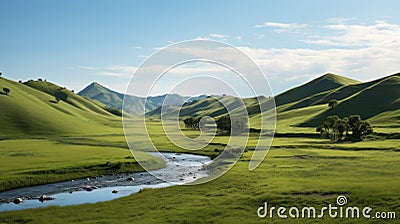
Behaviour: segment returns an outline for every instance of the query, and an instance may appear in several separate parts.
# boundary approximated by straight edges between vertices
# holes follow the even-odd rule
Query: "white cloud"
[[[210,40],[210,38],[208,37],[199,36],[194,39],[195,40]]]
[[[288,82],[299,81],[306,81],[327,72],[345,75],[364,81],[369,80],[399,72],[400,44],[400,25],[396,24],[391,24],[384,21],[376,21],[371,24],[354,24],[354,19],[335,18],[329,21],[329,25],[322,26],[323,29],[314,29],[314,35],[304,42],[312,45],[324,47],[313,48],[291,48],[269,49],[242,47],[240,49],[249,54],[264,71],[271,80],[276,80],[272,83],[281,83],[281,79]],[[290,29],[298,26],[294,24],[266,23],[257,27],[272,27],[286,29]],[[348,23],[353,21],[353,25]]]
[[[210,33],[212,34],[209,34],[210,37],[220,39],[225,39],[229,37],[229,36],[224,35],[220,34]]]
[[[307,24],[287,23],[268,22],[267,22],[265,22],[265,23],[253,26],[255,27],[253,28],[266,28],[264,27],[276,28],[272,31],[279,33],[286,32],[291,32],[296,31],[300,29],[304,28],[308,26]]]
[[[89,66],[78,66],[79,69],[87,70],[91,71],[93,75],[107,76],[114,77],[118,77],[127,78],[131,77],[134,73],[136,71],[137,67],[132,66],[112,65],[110,66],[101,67]]]
[[[369,25],[351,24],[347,24],[342,22],[334,24],[324,26],[324,27],[329,35],[321,36],[317,36],[304,41],[310,44],[326,45],[340,47],[380,47],[385,48],[396,47],[400,46],[400,25],[396,24],[390,24],[384,21],[375,21],[375,23]]]

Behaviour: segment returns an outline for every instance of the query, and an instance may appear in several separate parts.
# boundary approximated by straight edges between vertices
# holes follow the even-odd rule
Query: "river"
[[[0,212],[52,206],[61,206],[74,205],[107,201],[126,196],[136,193],[145,188],[161,188],[176,185],[189,183],[201,178],[208,176],[207,172],[203,166],[211,162],[210,157],[189,154],[179,153],[151,153],[155,156],[159,156],[164,159],[167,167],[149,172],[131,173],[114,175],[110,175],[74,180],[50,184],[22,188],[0,192]],[[42,195],[46,195],[49,200],[40,201],[39,199]],[[13,202],[16,198],[21,198],[22,202],[18,204]],[[163,181],[167,178],[170,182]]]

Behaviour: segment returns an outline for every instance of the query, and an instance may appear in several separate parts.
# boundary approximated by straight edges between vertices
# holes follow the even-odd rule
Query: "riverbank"
[[[0,140],[0,161],[2,161],[0,168],[0,192],[7,190],[18,188],[59,182],[68,180],[124,173],[143,172],[143,168],[135,161],[129,149],[105,144],[108,142],[97,142],[102,145],[94,145],[90,142],[86,146],[83,141],[79,144],[62,143],[51,139],[17,139],[15,140]],[[150,169],[159,169],[165,166],[165,162],[161,159],[148,155],[144,155],[148,160]]]
[[[189,154],[165,153],[160,153],[166,164],[164,168],[153,170],[150,172],[129,173],[100,176],[98,177],[73,180],[63,182],[23,188],[2,192],[0,192],[0,212],[6,211],[45,207],[54,205],[59,206],[74,205],[106,201],[130,195],[146,188],[157,188],[188,183],[207,176],[207,172],[203,167],[212,160],[208,157]],[[40,200],[41,195],[45,195],[52,200],[46,201]],[[18,198],[23,200],[13,204],[13,201]],[[165,182],[169,180],[174,182]]]

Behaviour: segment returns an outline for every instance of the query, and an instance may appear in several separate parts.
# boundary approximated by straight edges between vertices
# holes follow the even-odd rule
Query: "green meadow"
[[[356,110],[359,104],[365,104],[372,91],[382,92],[382,88],[394,91],[398,88],[398,75],[365,84],[342,77],[327,75],[277,96],[277,124],[276,135],[267,156],[258,168],[252,171],[248,170],[249,163],[260,134],[251,133],[245,152],[231,170],[215,180],[204,184],[189,186],[176,186],[159,189],[147,189],[127,197],[101,203],[62,207],[52,207],[0,213],[0,223],[356,223],[398,223],[400,216],[400,153],[398,95],[394,95],[395,99],[380,106],[368,108],[359,113],[372,124],[375,133],[360,142],[348,142],[335,143],[319,137],[314,127],[305,125],[316,121],[321,117],[335,112],[344,117]],[[0,135],[0,190],[106,174],[143,171],[130,152],[126,144],[120,117],[109,112],[104,104],[78,95],[47,82],[18,83],[0,78],[0,87],[9,87],[11,91],[8,96],[0,95],[2,131]],[[318,209],[329,204],[336,205],[336,199],[340,194],[348,198],[348,206],[369,207],[373,208],[372,217],[377,212],[396,212],[396,219],[353,219],[324,217],[316,219],[281,219],[275,214],[273,218],[266,217],[262,219],[257,216],[257,209],[266,202],[271,206],[301,207],[312,206]],[[146,122],[148,132],[156,148],[161,151],[194,153],[215,157],[224,149],[230,137],[219,135],[204,149],[193,151],[184,150],[167,139],[156,112]],[[219,105],[210,99],[205,99],[182,108],[182,113],[198,116],[203,116],[212,113],[217,117],[224,114]],[[254,99],[246,99],[245,103],[250,113],[250,124],[252,128],[259,128],[261,114],[251,109],[256,105]],[[164,166],[163,162],[148,155],[148,160],[154,170]],[[147,133],[137,132],[134,147],[144,147],[142,139]],[[199,136],[199,130],[182,129],[185,135],[192,138]],[[340,101],[336,108],[331,109],[325,104],[334,97]],[[66,92],[67,98],[58,102],[53,102],[58,91]],[[355,99],[358,104],[349,108],[348,103]],[[132,116],[129,121],[139,122]]]
[[[255,223],[269,222],[284,223],[290,222],[297,223],[309,222],[344,223],[354,223],[353,219],[334,219],[327,217],[323,219],[280,219],[275,215],[272,219],[267,217],[263,219],[259,218],[256,213],[257,209],[266,202],[272,206],[313,206],[317,208],[336,203],[336,198],[340,195],[346,195],[349,205],[363,207],[369,206],[376,211],[394,211],[399,212],[399,200],[400,170],[399,156],[400,140],[375,141],[372,145],[366,142],[350,143],[339,145],[330,143],[326,140],[301,138],[275,138],[273,145],[263,163],[254,171],[248,171],[248,163],[252,154],[251,150],[247,151],[233,168],[216,180],[204,184],[192,186],[178,186],[161,189],[146,190],[134,195],[108,202],[64,207],[57,207],[0,213],[0,221],[7,223],[131,223]],[[93,161],[100,160],[101,156],[118,161],[118,153],[113,159],[105,150],[93,157]],[[9,169],[34,169],[35,164],[27,164]],[[361,218],[362,223],[377,223],[378,220]],[[70,161],[62,160],[59,165],[69,164],[76,158],[72,157]],[[255,139],[250,140],[248,147],[254,147]],[[83,151],[90,154],[90,146],[85,146]],[[382,220],[382,222],[395,222],[397,220]],[[43,140],[40,144],[50,144]],[[120,157],[126,156],[122,151]],[[50,164],[49,169],[55,167]]]

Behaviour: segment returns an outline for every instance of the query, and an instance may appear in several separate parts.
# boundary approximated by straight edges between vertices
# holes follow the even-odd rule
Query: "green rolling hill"
[[[113,124],[121,119],[112,107],[115,106],[120,107],[124,95],[108,89],[97,83],[93,83],[81,91],[79,95],[52,83],[44,81],[30,81],[23,83],[16,82],[0,77],[0,92],[4,87],[11,90],[7,96],[4,91],[0,95],[1,115],[0,124],[3,129],[0,136],[17,136],[65,135],[77,133],[95,133],[101,130],[110,130],[108,125]],[[352,114],[360,114],[363,119],[368,119],[374,127],[389,128],[393,130],[400,127],[400,74],[396,74],[365,83],[360,82],[333,74],[326,74],[305,84],[287,91],[272,98],[259,96],[260,102],[264,105],[270,105],[275,99],[277,114],[277,132],[294,132],[299,131],[314,132],[315,126],[328,116],[334,114],[342,116],[348,116]],[[163,109],[166,117],[179,111],[181,118],[191,116],[200,117],[205,116],[218,117],[227,114],[225,106],[233,111],[237,110],[242,99],[250,116],[251,127],[260,128],[260,107],[256,97],[241,99],[230,96],[201,96],[186,102],[181,109],[173,105],[179,101],[187,100],[187,97],[168,95],[173,101]],[[167,95],[151,97],[149,111],[146,116],[160,117],[161,109],[160,105]],[[127,99],[134,110],[144,105],[144,98],[129,96]],[[326,103],[333,99],[338,100],[338,105],[330,109]],[[105,102],[107,106],[100,102]]]
[[[277,117],[277,132],[293,132],[301,130],[308,132],[314,132],[314,127],[318,125],[329,115],[336,114],[343,117],[353,114],[360,114],[363,119],[368,119],[375,127],[383,127],[400,128],[400,123],[399,119],[400,109],[400,74],[396,74],[368,82],[363,83],[358,81],[337,75],[331,74],[326,74],[302,85],[286,91],[274,97],[276,103]],[[167,117],[180,109],[180,117],[192,116],[197,117],[206,116],[217,117],[226,114],[226,110],[219,101],[223,102],[229,108],[235,108],[238,104],[239,98],[235,98],[230,96],[215,96],[215,99],[211,97],[185,104],[182,108],[170,107],[164,110],[163,116]],[[260,128],[260,107],[255,97],[243,99],[250,117],[250,123],[253,128]],[[334,99],[338,100],[339,104],[332,109],[327,106],[328,102]],[[160,116],[161,108],[160,107],[146,115],[150,116]],[[261,96],[259,99],[262,104],[270,104],[272,99]]]
[[[320,93],[330,90],[338,88],[343,86],[361,83],[355,80],[340,76],[329,73],[324,75],[302,85],[286,91],[280,94],[275,97],[276,105],[278,106],[298,101],[303,99],[314,95]]]
[[[106,106],[100,103],[77,95],[69,90],[45,81],[29,81],[25,83],[19,83],[4,78],[0,78],[0,91],[4,88],[10,89],[9,95],[0,94],[0,104],[2,109],[0,111],[0,126],[4,129],[0,133],[1,136],[12,136],[16,138],[26,136],[56,136],[86,133],[95,133],[100,130],[106,130],[107,126],[111,120],[119,120],[120,118],[107,111]],[[58,96],[59,102],[56,101],[56,95]]]
[[[326,110],[314,117],[301,124],[304,126],[315,126],[328,116],[335,114],[344,117],[353,114],[360,114],[363,119],[369,119],[382,113],[400,109],[400,74],[396,74],[373,82],[367,83],[358,91],[349,96],[341,98],[338,105],[331,109]]]

